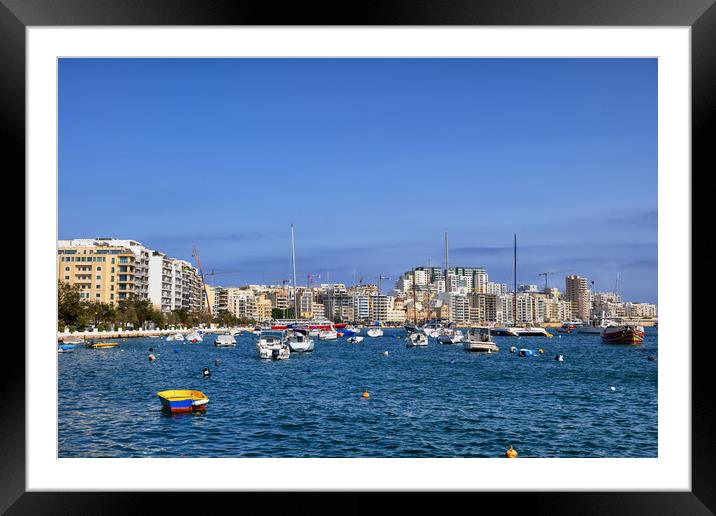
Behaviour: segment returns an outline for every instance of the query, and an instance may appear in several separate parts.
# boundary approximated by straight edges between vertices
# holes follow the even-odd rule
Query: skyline
[[[296,224],[297,283],[305,284],[307,273],[352,285],[354,275],[371,284],[379,274],[390,277],[383,290],[414,266],[444,266],[443,232],[450,231],[450,265],[485,267],[493,282],[510,283],[513,233],[518,237],[518,283],[544,285],[540,272],[561,271],[549,278],[549,285],[564,289],[564,275],[578,274],[594,281],[593,290],[612,291],[619,272],[622,298],[657,304],[656,59],[60,59],[59,68],[59,238],[115,237],[136,239],[149,247],[192,262],[192,245],[198,246],[204,272],[242,271],[206,278],[212,284],[278,283],[290,277],[290,223]]]

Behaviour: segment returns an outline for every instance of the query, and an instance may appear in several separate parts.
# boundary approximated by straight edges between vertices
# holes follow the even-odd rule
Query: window
[[[70,267],[65,267],[65,271],[69,271],[70,269]]]
[[[100,293],[97,293],[96,296],[96,298],[100,298]]]
[[[101,271],[102,269],[101,265],[100,267],[99,265],[97,268],[97,271]]]
[[[96,289],[100,289],[101,287],[101,285],[96,285],[95,287]]]
[[[101,276],[99,275],[97,275],[96,278],[96,280],[101,280]]]
[[[65,276],[64,278],[65,280],[69,280],[71,278],[69,276]]]
[[[112,262],[114,265],[115,261],[115,258],[112,258],[111,260],[111,264]]]

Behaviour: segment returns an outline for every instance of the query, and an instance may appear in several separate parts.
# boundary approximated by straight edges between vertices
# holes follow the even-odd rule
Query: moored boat
[[[466,351],[479,352],[485,352],[490,353],[499,351],[499,347],[492,341],[490,328],[480,327],[473,327],[468,330],[466,337],[463,341],[463,347]]]
[[[232,334],[221,334],[217,336],[217,337],[214,343],[215,347],[229,347],[236,346],[236,341]]]
[[[347,342],[352,343],[359,343],[363,341],[365,337],[357,335],[353,335],[347,339]]]
[[[615,325],[604,328],[601,333],[602,342],[609,344],[638,344],[643,342],[644,338],[644,329],[642,326],[630,324],[623,324],[619,325]]]
[[[464,337],[463,333],[459,330],[454,329],[445,329],[438,335],[437,340],[444,344],[457,344],[463,342]]]
[[[496,327],[490,329],[492,336],[505,336],[516,337],[519,335],[512,328],[502,327]]]
[[[511,328],[518,337],[553,337],[553,335],[544,328],[540,327],[533,327],[519,327]]]
[[[421,332],[416,332],[408,335],[408,340],[407,347],[423,347],[428,346],[428,340],[427,335]]]
[[[311,352],[314,348],[314,340],[307,336],[307,331],[294,330],[289,332],[286,338],[286,342],[291,352]]]
[[[195,331],[190,333],[186,336],[186,340],[190,342],[191,343],[198,343],[203,341],[203,339],[202,335]]]
[[[286,335],[285,330],[265,330],[260,333],[256,346],[258,356],[262,359],[268,359],[279,360],[288,359],[290,355],[290,349],[286,341]]]
[[[184,413],[196,411],[204,411],[210,399],[202,392],[195,390],[167,390],[158,392],[157,395],[160,399],[163,409],[173,413]]]
[[[380,337],[384,335],[383,329],[379,328],[372,328],[367,331],[367,335],[370,337]]]
[[[90,345],[90,348],[95,349],[103,349],[114,348],[119,347],[119,344],[115,342],[102,342],[98,343],[94,343]]]

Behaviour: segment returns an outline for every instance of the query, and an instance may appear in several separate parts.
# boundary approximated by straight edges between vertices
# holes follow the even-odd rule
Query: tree
[[[70,285],[62,282],[58,282],[58,325],[62,331],[66,325],[72,328],[85,325],[84,304],[80,296],[79,288],[75,285]]]
[[[272,319],[281,319],[285,318],[292,319],[294,318],[294,312],[293,308],[282,309],[278,308],[272,308]]]

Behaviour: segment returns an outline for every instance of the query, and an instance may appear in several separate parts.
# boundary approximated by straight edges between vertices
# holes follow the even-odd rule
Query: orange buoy
[[[368,391],[364,391],[362,394],[362,397],[365,398],[370,398],[370,395]]]
[[[511,444],[506,452],[506,457],[509,458],[516,458],[518,455],[517,451],[514,449],[512,445]]]

